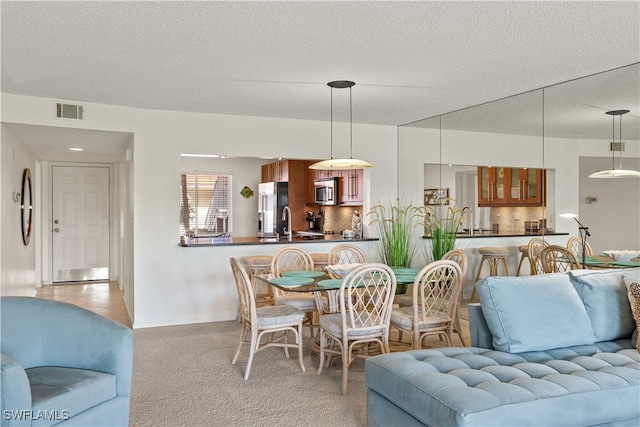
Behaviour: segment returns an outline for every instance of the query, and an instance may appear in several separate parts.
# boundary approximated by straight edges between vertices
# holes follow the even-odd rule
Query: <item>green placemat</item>
[[[283,286],[298,286],[313,283],[313,278],[303,277],[280,277],[274,278],[268,280],[269,283],[275,284]]]
[[[318,282],[318,286],[323,287],[332,287],[330,288],[338,287],[341,285],[342,279],[325,279],[327,280],[322,280]]]
[[[640,261],[614,261],[609,263],[611,264],[610,265],[620,266],[631,267],[640,267]]]
[[[324,276],[325,274],[327,274],[322,271],[316,270],[303,270],[299,271],[288,271],[283,273],[283,276],[290,277],[303,277],[312,278]]]

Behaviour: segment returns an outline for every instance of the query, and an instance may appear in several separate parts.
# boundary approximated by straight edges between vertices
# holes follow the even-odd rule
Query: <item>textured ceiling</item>
[[[329,120],[330,92],[326,82],[345,78],[356,82],[353,92],[353,121],[387,125],[399,125],[640,61],[640,25],[639,2],[521,2],[393,2],[173,2],[113,2],[1,1],[2,92],[144,108],[319,120]],[[339,94],[334,91],[335,120],[347,120]]]

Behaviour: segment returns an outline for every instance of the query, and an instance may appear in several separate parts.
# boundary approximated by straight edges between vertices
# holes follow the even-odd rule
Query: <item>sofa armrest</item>
[[[469,323],[471,343],[472,347],[478,347],[482,348],[493,349],[493,337],[489,329],[480,304],[478,303],[470,303],[468,306]]]
[[[0,380],[0,424],[2,427],[29,426],[31,422],[29,418],[20,415],[32,408],[31,391],[29,381],[24,368],[17,362],[2,353],[1,357]]]

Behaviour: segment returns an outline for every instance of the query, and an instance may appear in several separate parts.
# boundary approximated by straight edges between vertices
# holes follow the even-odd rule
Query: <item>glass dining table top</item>
[[[316,292],[336,290],[341,288],[342,279],[333,277],[323,271],[317,270],[304,270],[302,271],[294,271],[285,273],[282,277],[276,277],[271,274],[261,274],[255,275],[258,279],[282,290],[290,292]],[[416,275],[406,274],[396,274],[396,280],[397,284],[406,284],[413,283]]]
[[[589,267],[598,268],[627,268],[640,267],[640,258],[636,257],[628,261],[617,261],[605,255],[594,255],[596,256],[585,257],[585,265]],[[582,258],[579,256],[577,260],[579,264],[582,264]]]

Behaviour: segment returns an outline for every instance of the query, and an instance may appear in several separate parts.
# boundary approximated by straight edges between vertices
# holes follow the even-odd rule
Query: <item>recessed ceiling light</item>
[[[179,155],[182,157],[195,157],[214,158],[225,158],[227,157],[223,155],[219,155],[215,154],[213,155],[205,154],[186,154],[184,153]]]
[[[68,150],[73,151],[84,151],[84,149],[82,148],[71,148]]]

